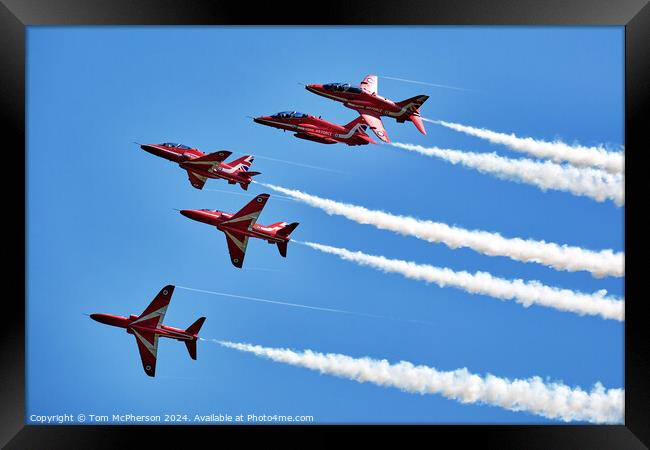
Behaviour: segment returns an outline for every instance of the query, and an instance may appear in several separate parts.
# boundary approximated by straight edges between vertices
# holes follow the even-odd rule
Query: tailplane
[[[193,339],[184,341],[187,348],[189,354],[192,359],[197,360],[197,350],[196,346],[197,338],[198,333],[203,324],[205,320],[205,317],[201,317],[185,330],[187,333],[193,335]]]
[[[246,179],[246,181],[240,183],[240,187],[244,190],[247,190],[249,185],[251,181],[251,177],[256,176],[261,174],[261,172],[251,171],[247,171],[243,174]]]
[[[364,132],[367,128],[366,124],[361,116],[359,116],[354,120],[344,126],[345,129],[349,131],[354,129],[356,131],[354,132],[360,131]]]
[[[298,222],[294,222],[285,226],[279,230],[275,233],[279,236],[284,237],[289,237],[291,233],[292,233],[299,224]]]
[[[422,118],[418,115],[410,115],[409,119],[416,127],[422,134],[426,135],[426,131],[423,124]]]
[[[419,109],[429,97],[426,95],[419,95],[397,103],[397,105],[403,108],[403,114],[397,118],[397,122],[403,122],[407,120],[411,121],[421,133],[427,135],[421,118]]]
[[[287,238],[287,241],[279,242],[277,244],[279,252],[281,256],[286,257],[287,253],[288,239],[290,235],[295,229],[299,225],[298,221],[285,226],[276,232],[278,236]]]
[[[395,103],[399,106],[406,109],[406,111],[410,112],[414,112],[419,111],[419,108],[428,100],[429,96],[425,95],[419,95],[414,97]]]

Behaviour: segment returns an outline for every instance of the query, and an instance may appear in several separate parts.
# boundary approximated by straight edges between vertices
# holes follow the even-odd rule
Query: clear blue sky
[[[258,239],[250,241],[244,271],[231,267],[223,233],[182,216],[172,209],[211,208],[234,212],[262,188],[252,184],[247,197],[191,188],[182,169],[143,151],[133,143],[180,142],[207,151],[225,149],[340,170],[342,175],[257,158],[252,169],[263,173],[258,180],[376,209],[472,228],[596,249],[624,250],[623,209],[612,204],[506,181],[383,145],[356,147],[312,143],[252,122],[246,117],[293,109],[347,124],[357,113],[309,92],[297,83],[358,82],[369,73],[463,87],[473,91],[457,91],[379,79],[379,93],[395,100],[428,93],[423,116],[539,138],[618,146],[624,144],[624,31],[622,27],[542,28],[512,27],[235,28],[223,27],[32,27],[28,28],[27,280],[27,414],[211,414],[306,414],[323,423],[550,423],[537,416],[481,405],[466,405],[435,395],[415,395],[280,364],[199,341],[197,362],[190,359],[182,342],[160,340],[156,379],[144,375],[133,336],[91,320],[81,313],[139,314],[165,283],[433,323],[428,325],[341,315],[239,301],[177,289],[168,310],[165,324],[185,328],[200,316],[207,316],[202,337],[411,362],[448,370],[466,367],[472,372],[512,378],[538,375],[589,389],[597,380],[611,388],[624,387],[624,324],[518,304],[426,284],[358,266],[292,243],[286,260],[274,248]],[[587,292],[603,289],[622,297],[622,278],[595,279],[585,272],[569,273],[430,243],[357,224],[295,202],[281,200],[272,194],[259,222],[300,221],[295,238],[460,270],[483,270],[504,278],[520,278]],[[521,157],[507,149],[429,123],[424,137],[412,125],[387,119],[384,126],[394,141],[475,151],[497,151],[504,156]],[[244,192],[219,180],[209,180],[205,188]]]

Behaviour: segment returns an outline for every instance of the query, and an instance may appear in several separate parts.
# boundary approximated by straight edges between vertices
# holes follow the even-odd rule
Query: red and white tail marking
[[[229,162],[223,165],[222,170],[223,171],[230,174],[243,171],[248,171],[254,161],[254,157],[251,155],[246,155],[235,160]]]

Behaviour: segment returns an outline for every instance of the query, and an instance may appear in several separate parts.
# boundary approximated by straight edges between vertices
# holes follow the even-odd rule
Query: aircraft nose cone
[[[253,121],[257,123],[263,123],[264,120],[268,120],[269,118],[269,116],[259,116],[261,117],[257,117],[253,118]]]
[[[200,222],[208,224],[215,224],[216,217],[214,211],[202,210],[179,210],[180,214],[190,219]]]
[[[196,221],[205,222],[208,218],[205,213],[205,212],[197,210],[179,210],[180,214],[188,218]]]
[[[94,320],[101,323],[107,323],[107,318],[105,314],[101,314],[95,313],[94,314],[90,314],[90,316],[89,317]]]

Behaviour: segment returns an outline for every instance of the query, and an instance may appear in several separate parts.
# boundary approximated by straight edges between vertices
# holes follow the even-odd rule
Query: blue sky
[[[200,316],[207,316],[202,337],[424,364],[445,371],[467,366],[470,372],[512,378],[536,375],[589,389],[597,380],[610,388],[624,387],[624,327],[623,323],[498,300],[384,274],[293,243],[285,260],[266,242],[250,241],[243,271],[231,266],[222,232],[184,217],[172,209],[211,208],[234,212],[262,189],[252,184],[247,197],[207,189],[245,192],[220,180],[209,180],[204,191],[193,190],[181,168],[145,152],[133,143],[179,142],[207,151],[224,149],[338,170],[343,174],[298,167],[258,157],[254,164],[259,180],[371,208],[477,229],[601,250],[624,248],[623,208],[562,192],[540,190],[383,145],[356,147],[318,144],[293,138],[292,134],[255,124],[248,117],[294,109],[345,124],[357,113],[307,91],[297,83],[349,82],[356,85],[369,73],[379,74],[379,93],[397,101],[422,93],[431,96],[422,109],[423,116],[542,139],[619,146],[624,144],[624,36],[622,27],[374,27],[370,28],[298,27],[29,27],[27,41],[28,150],[27,155],[27,420],[31,414],[305,414],[322,423],[557,423],[540,417],[483,405],[466,405],[435,395],[415,395],[284,365],[200,341],[197,361],[192,361],[181,342],[160,341],[156,379],[144,375],[133,336],[91,320],[82,313],[140,314],[162,286],[168,284],[429,322],[425,325],[258,304],[177,289],[168,310],[165,324],[185,328]],[[258,222],[300,221],[293,238],[461,270],[486,271],[503,278],[520,278],[587,292],[603,289],[623,297],[623,278],[596,279],[586,272],[569,273],[420,241],[334,217],[300,203],[281,200],[272,195]],[[521,157],[507,149],[427,122],[428,136],[420,135],[412,124],[383,121],[393,141]],[[463,87],[472,91],[443,89],[382,79],[381,75]]]

